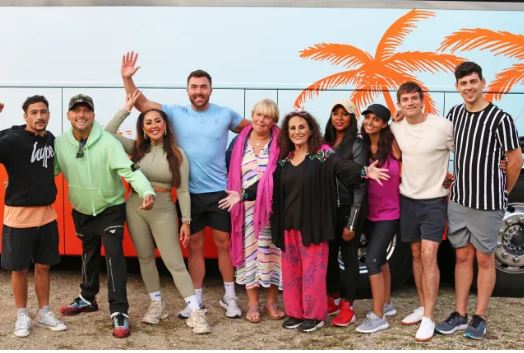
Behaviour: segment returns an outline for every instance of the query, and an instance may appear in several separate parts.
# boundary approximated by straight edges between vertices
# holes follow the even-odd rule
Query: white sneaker
[[[43,313],[40,309],[37,314],[36,323],[40,326],[46,327],[53,331],[63,331],[67,329],[67,326],[60,320],[56,318],[55,314],[51,311],[49,310]]]
[[[433,337],[435,329],[435,324],[431,319],[424,317],[421,320],[421,321],[420,325],[416,333],[415,338],[416,342],[425,342],[429,341]]]
[[[20,337],[26,337],[30,334],[31,328],[31,320],[29,316],[30,315],[18,313],[20,314],[17,314],[17,319],[15,324],[15,328],[14,332],[15,336]]]
[[[241,316],[241,311],[237,303],[237,298],[235,297],[228,298],[225,296],[219,301],[219,305],[226,309],[226,316],[230,318],[240,318]]]
[[[385,303],[384,306],[384,315],[387,316],[394,316],[397,314],[397,310],[396,309],[392,303]]]
[[[190,317],[186,320],[186,324],[193,329],[193,333],[198,334],[205,334],[210,333],[210,329],[206,314],[203,309],[193,311],[190,315]]]
[[[159,323],[160,319],[164,319],[168,317],[168,313],[165,308],[164,302],[162,301],[158,301],[155,300],[151,301],[148,309],[141,321],[145,323],[153,324],[157,324]]]
[[[177,313],[177,317],[181,319],[187,320],[191,315],[191,309],[188,304],[186,307]],[[200,304],[200,309],[203,310],[203,311],[206,315],[208,311],[206,307],[202,304]]]
[[[421,306],[416,309],[410,314],[405,317],[401,322],[402,325],[415,325],[419,323],[422,319],[424,312],[424,308]]]

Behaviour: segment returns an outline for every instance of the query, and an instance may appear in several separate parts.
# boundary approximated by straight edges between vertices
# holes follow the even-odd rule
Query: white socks
[[[191,311],[192,312],[196,310],[200,309],[200,304],[196,295],[192,295],[183,299],[186,301],[187,305]]]
[[[149,296],[151,300],[152,301],[162,301],[161,292],[159,291],[154,291],[156,292],[151,292],[150,291]]]
[[[202,304],[203,301],[202,296],[202,288],[196,288],[194,289],[195,291],[195,295],[198,301],[198,304]]]
[[[225,294],[226,297],[229,298],[236,298],[235,285],[235,283],[233,282],[224,282]]]

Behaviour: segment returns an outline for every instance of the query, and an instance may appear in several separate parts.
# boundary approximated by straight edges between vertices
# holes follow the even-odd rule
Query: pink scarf
[[[273,181],[273,174],[276,168],[279,154],[278,139],[279,129],[274,125],[271,132],[272,136],[272,141],[270,147],[268,165],[257,186],[257,194],[254,211],[254,226],[255,236],[258,240],[259,231],[269,223],[272,207]],[[244,240],[243,228],[244,224],[244,205],[240,202],[232,208],[230,212],[231,222],[231,235],[229,251],[233,266],[238,267],[244,262],[243,240]],[[227,189],[237,191],[242,198],[242,172],[241,167],[246,141],[249,135],[252,130],[252,126],[248,126],[241,131],[233,148],[229,168]]]

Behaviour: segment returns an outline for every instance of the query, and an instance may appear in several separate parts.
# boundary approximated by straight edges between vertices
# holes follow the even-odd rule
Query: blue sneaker
[[[94,298],[91,302],[85,299],[81,295],[73,300],[70,304],[62,306],[59,310],[62,315],[68,316],[75,315],[79,314],[83,312],[93,312],[98,310],[98,306]]]
[[[486,320],[480,316],[478,315],[473,315],[472,319],[469,323],[468,326],[465,331],[464,336],[464,337],[472,339],[480,340],[481,339],[485,336],[487,330],[486,329]]]
[[[123,313],[117,312],[111,314],[111,316],[113,323],[113,336],[114,336],[118,338],[124,338],[129,336],[130,334],[128,318],[128,315]]]
[[[441,334],[448,335],[455,333],[457,331],[463,331],[467,329],[468,325],[468,315],[462,316],[458,312],[454,311],[446,320],[436,325],[435,331]]]

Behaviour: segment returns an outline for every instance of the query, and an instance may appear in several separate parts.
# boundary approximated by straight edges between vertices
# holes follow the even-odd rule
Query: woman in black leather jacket
[[[361,232],[362,208],[366,193],[365,178],[361,183],[356,185],[349,184],[336,180],[337,194],[336,204],[337,217],[335,229],[335,239],[329,243],[329,259],[327,275],[328,309],[329,314],[339,313],[332,321],[332,326],[347,326],[356,321],[353,309],[359,273],[358,250],[360,241],[359,236]],[[326,125],[324,139],[326,144],[330,145],[340,157],[351,160],[363,166],[367,163],[369,149],[358,136],[358,131],[355,106],[348,101],[339,101],[332,106],[330,118]],[[339,269],[338,258],[339,250],[344,264],[344,270]]]

